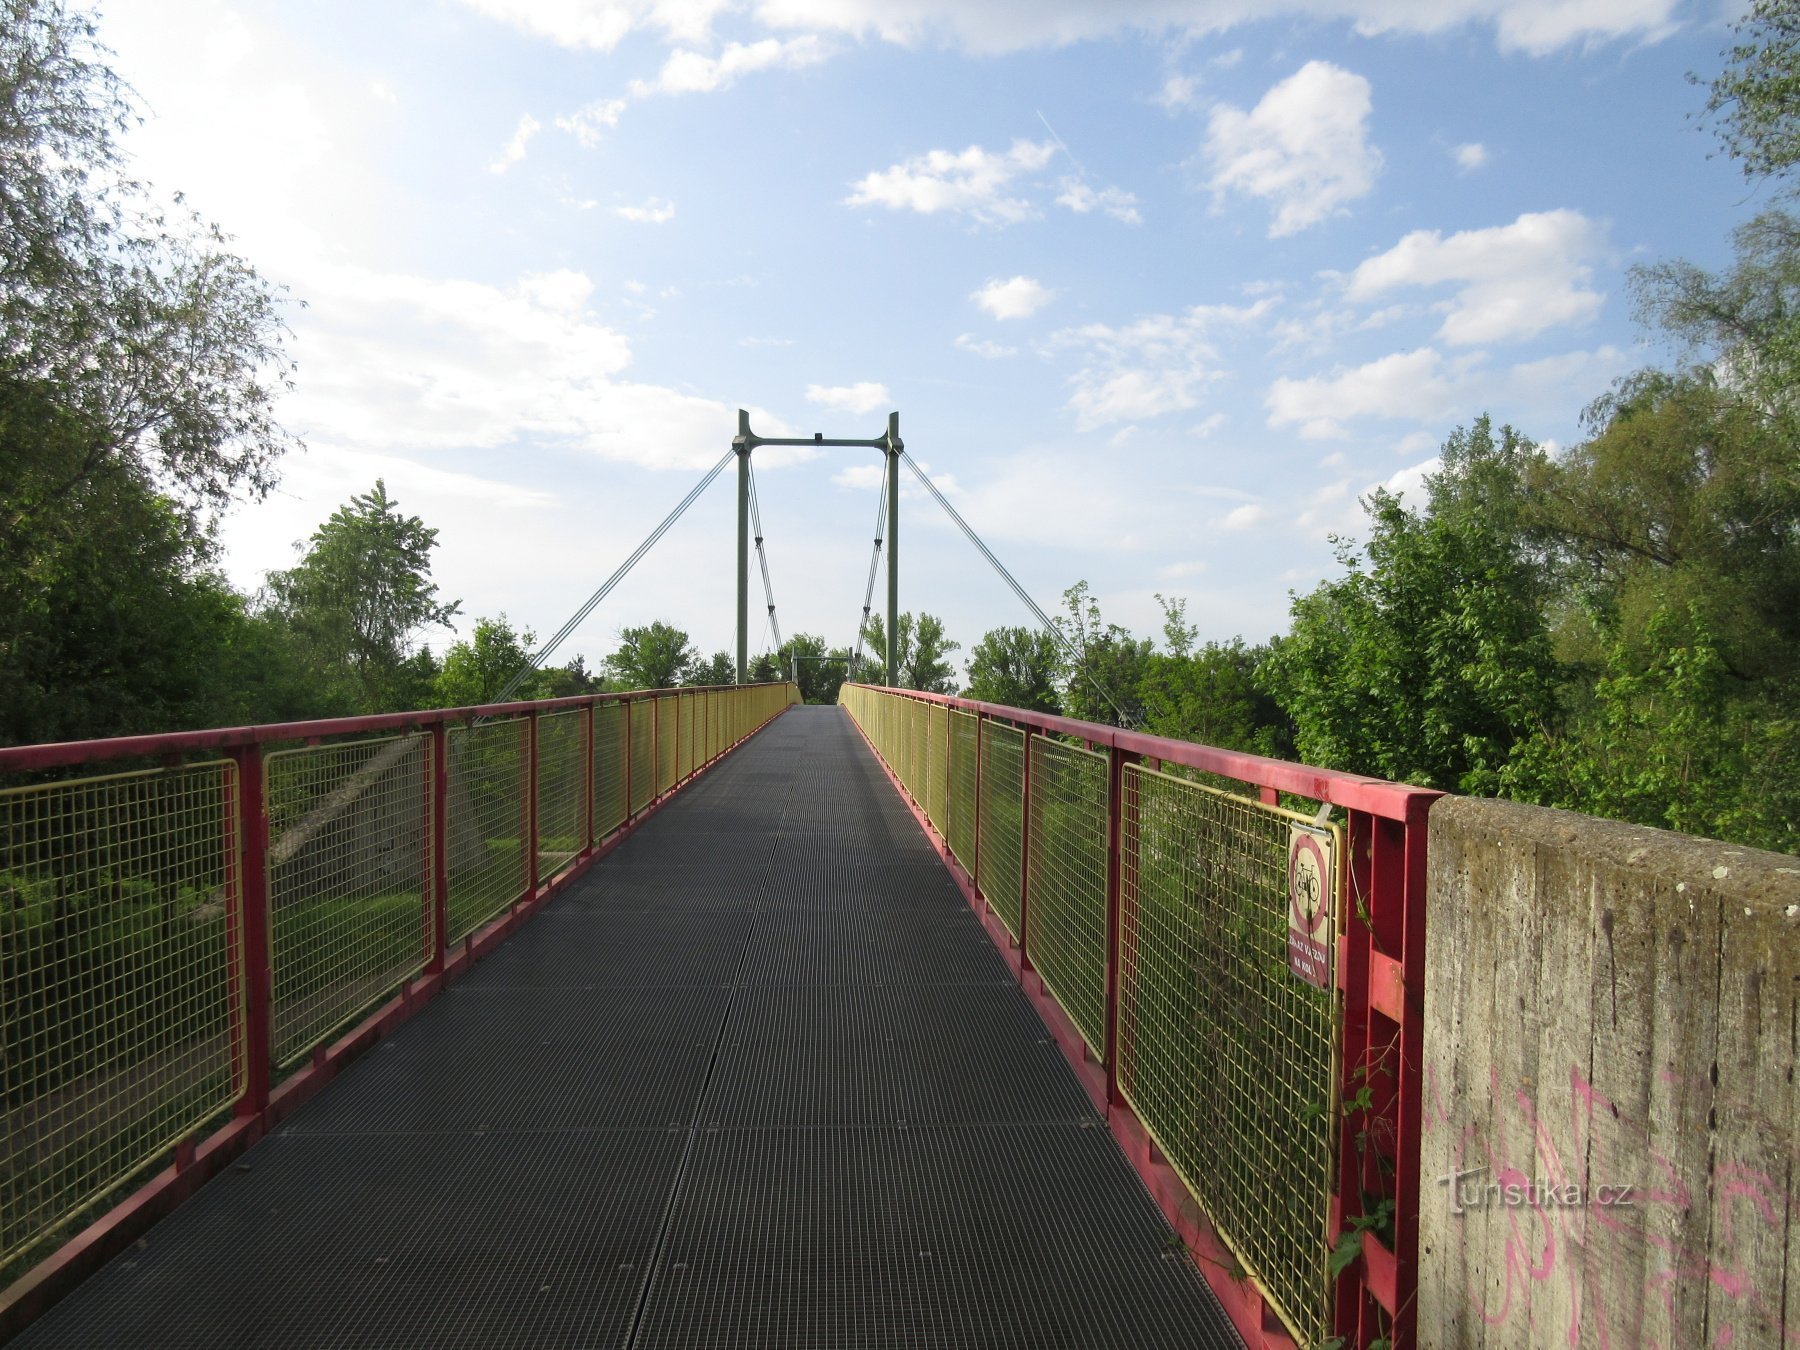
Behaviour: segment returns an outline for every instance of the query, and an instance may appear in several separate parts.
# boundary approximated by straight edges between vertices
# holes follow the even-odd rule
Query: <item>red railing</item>
[[[1090,1094],[1251,1346],[1415,1346],[1423,1025],[1426,814],[1437,792],[972,700],[847,684],[841,696],[1083,1079]],[[1336,853],[1335,937],[1315,962],[1286,911],[1298,904],[1291,867],[1309,838]],[[1297,1213],[1299,1231],[1265,1232],[1268,1209]],[[1317,1207],[1286,1202],[1311,1185]],[[1320,1145],[1309,1158],[1301,1138],[1311,1132]],[[1267,1056],[1287,1044],[1294,1064]]]
[[[318,1091],[352,1057],[380,1039],[513,931],[540,904],[616,845],[671,794],[799,698],[791,683],[652,691],[0,749],[0,949],[5,1041],[0,1047],[0,1258],[17,1277],[0,1295],[0,1339],[5,1339]]]

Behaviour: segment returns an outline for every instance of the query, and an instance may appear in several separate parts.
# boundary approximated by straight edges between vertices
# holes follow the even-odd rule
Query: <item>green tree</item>
[[[1055,637],[1044,630],[1019,627],[1003,627],[988,631],[973,649],[967,667],[969,683],[965,693],[968,697],[1007,706],[1053,713],[1061,711],[1056,692],[1056,678],[1063,655]]]
[[[210,515],[241,491],[261,497],[275,482],[275,464],[293,440],[273,419],[273,394],[289,380],[277,292],[229,249],[219,229],[190,215],[171,219],[128,173],[115,139],[137,113],[94,38],[93,20],[55,0],[0,0],[0,382],[30,385],[66,413],[65,430],[79,434],[79,454],[58,453],[56,470],[9,483],[5,509],[15,530],[71,508],[74,488],[107,465],[130,464],[163,486],[189,521]]]
[[[851,653],[846,649],[829,650],[822,636],[803,633],[797,633],[789,636],[775,655],[780,677],[791,671],[797,671],[799,688],[804,702],[819,704],[836,703],[840,686],[847,676]]]
[[[1293,756],[1294,726],[1275,698],[1258,683],[1258,672],[1272,649],[1267,646],[1247,646],[1240,638],[1223,643],[1207,643],[1188,651],[1152,652],[1138,690],[1144,710],[1144,729],[1151,733],[1223,748],[1281,757]]]
[[[1106,623],[1085,579],[1064,591],[1065,616],[1056,619],[1070,648],[1079,655],[1065,657],[1061,671],[1061,704],[1070,717],[1104,724],[1137,725],[1142,721],[1143,709],[1139,692],[1153,648],[1151,639],[1138,639],[1118,624]]]
[[[731,685],[735,683],[735,660],[729,651],[719,650],[707,658],[696,657],[683,674],[682,684],[695,686],[712,686]]]
[[[453,642],[446,652],[434,683],[435,705],[442,707],[469,707],[493,703],[510,680],[524,667],[536,645],[531,630],[515,631],[504,612],[496,618],[479,618],[469,639]]]
[[[960,644],[947,638],[942,619],[923,611],[915,617],[911,612],[901,612],[896,621],[898,674],[900,687],[930,692],[949,693],[955,690],[954,668],[945,657],[960,648]],[[873,667],[885,678],[886,637],[884,620],[879,616],[871,616],[864,625],[864,646],[874,652]]]
[[[427,696],[436,670],[429,653],[418,645],[421,634],[430,627],[446,626],[459,609],[458,602],[442,602],[430,577],[430,557],[438,534],[418,517],[403,515],[379,478],[372,492],[359,495],[337,511],[307,540],[301,562],[294,568],[268,575],[268,604],[297,634],[323,679],[346,689],[359,711],[372,712],[415,706]]]
[[[1260,664],[1258,678],[1295,721],[1298,753],[1309,763],[1483,795],[1499,791],[1516,748],[1556,719],[1558,674],[1545,615],[1548,578],[1541,559],[1521,536],[1525,474],[1541,457],[1535,446],[1508,426],[1496,433],[1485,416],[1444,443],[1441,469],[1427,481],[1427,504],[1417,511],[1383,490],[1364,501],[1371,532],[1366,549],[1340,540],[1337,554],[1345,575],[1293,600],[1291,634]]]
[[[691,667],[698,654],[687,633],[659,620],[648,625],[624,628],[619,635],[621,645],[603,661],[608,674],[628,689],[668,688],[676,686],[685,671]]]
[[[1800,6],[1793,0],[1753,0],[1748,11],[1733,26],[1740,40],[1724,53],[1727,64],[1711,83],[1706,112],[1719,117],[1719,133],[1728,153],[1739,160],[1746,177],[1781,177],[1800,160]]]
[[[765,652],[752,659],[747,666],[746,675],[748,683],[770,683],[786,678],[786,672],[780,669],[773,654]]]

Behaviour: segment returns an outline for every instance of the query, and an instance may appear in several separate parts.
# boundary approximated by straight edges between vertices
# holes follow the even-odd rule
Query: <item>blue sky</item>
[[[1711,75],[1728,40],[1727,10],[1671,0],[1312,0],[1254,5],[1226,0],[324,0],[111,0],[101,31],[150,116],[131,141],[142,173],[219,221],[267,276],[289,287],[298,384],[282,416],[308,442],[273,499],[235,510],[224,527],[226,569],[250,587],[335,507],[382,475],[403,506],[441,530],[436,577],[472,618],[502,612],[543,634],[555,629],[728,446],[741,405],[761,433],[875,436],[896,407],[907,447],[1046,608],[1085,577],[1111,620],[1154,634],[1157,593],[1185,596],[1204,637],[1261,639],[1286,627],[1288,595],[1335,571],[1327,535],[1360,530],[1359,496],[1376,484],[1416,485],[1446,433],[1486,411],[1558,446],[1579,436],[1579,411],[1620,373],[1671,354],[1641,343],[1624,280],[1631,264],[1678,255],[1720,265],[1732,227],[1766,204],[1714,150],[1686,72]],[[866,577],[880,457],[869,451],[765,451],[756,464],[782,629],[852,641]],[[598,661],[623,626],[666,617],[710,651],[732,644],[734,503],[725,475],[564,648]],[[987,628],[1029,618],[916,486],[901,502],[901,607],[939,613],[967,651]]]

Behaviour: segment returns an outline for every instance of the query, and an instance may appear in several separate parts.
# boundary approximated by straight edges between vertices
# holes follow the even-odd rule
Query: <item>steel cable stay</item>
[[[883,474],[877,508],[874,540],[860,620],[857,629],[857,639],[851,666],[854,678],[860,678],[863,647],[867,637],[866,631],[871,611],[873,592],[882,555],[884,522],[886,518],[888,496],[886,476]]]
[[[524,681],[541,666],[566,638],[578,627],[675,523],[733,459],[736,451],[726,452],[662,521],[556,633],[539,648],[490,702],[504,703]]]
[[[1059,625],[1049,617],[956,510],[923,470],[910,458],[902,457],[907,466],[951,519],[995,570],[1001,578],[1066,652],[1073,668],[1081,674],[1113,709],[1121,727],[1134,726],[1110,691],[1103,685]]]
[[[764,532],[760,514],[760,507],[755,474],[753,465],[749,473],[749,491],[754,543],[757,552],[765,593],[769,626],[773,632],[776,652],[784,645],[778,621],[766,553]]]

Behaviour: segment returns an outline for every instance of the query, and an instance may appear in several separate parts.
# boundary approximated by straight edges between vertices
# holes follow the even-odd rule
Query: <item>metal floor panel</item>
[[[1056,1350],[1161,1350],[1238,1344],[1200,1276],[1098,1120],[1084,1126],[708,1131],[698,1139],[636,1344],[646,1350],[802,1350]]]
[[[20,1347],[410,1350],[414,1347],[941,1348],[1236,1346],[1222,1314],[926,839],[840,710],[796,707],[698,780],[436,1000],[359,1060],[268,1138],[24,1333]]]

